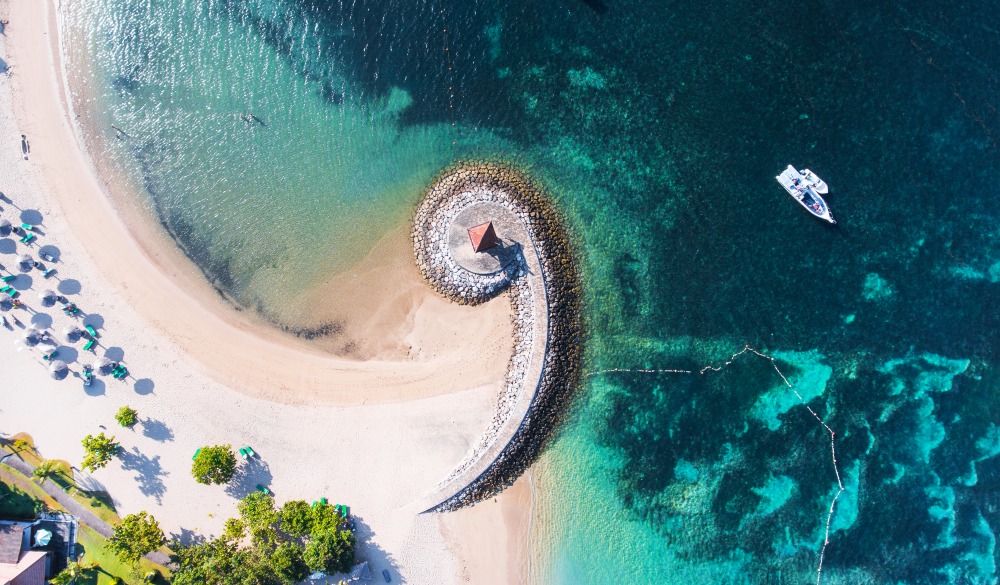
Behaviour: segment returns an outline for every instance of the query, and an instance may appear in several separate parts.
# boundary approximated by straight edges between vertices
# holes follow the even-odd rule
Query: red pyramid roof
[[[474,252],[479,252],[493,247],[499,244],[501,240],[497,237],[491,221],[483,224],[473,227],[468,230],[469,235]]]

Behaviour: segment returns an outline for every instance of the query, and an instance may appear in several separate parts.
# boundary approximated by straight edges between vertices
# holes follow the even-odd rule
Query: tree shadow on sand
[[[373,575],[373,582],[379,582],[383,580],[382,571],[388,569],[393,583],[404,584],[408,582],[404,576],[399,573],[396,561],[390,553],[373,541],[374,532],[368,524],[360,517],[352,515],[350,519],[355,523],[354,533],[356,538],[356,563],[367,561]]]
[[[257,458],[251,458],[238,465],[235,473],[231,481],[226,485],[225,490],[227,494],[239,499],[256,490],[258,485],[268,487],[273,479],[272,474],[267,463]]]
[[[142,421],[142,434],[148,438],[161,442],[166,442],[173,441],[174,437],[174,433],[168,425],[162,421],[154,419],[148,418]]]
[[[181,528],[179,533],[169,532],[167,540],[175,544],[174,549],[177,545],[186,546],[190,546],[203,544],[208,541],[205,536],[187,528]]]
[[[120,457],[123,470],[136,472],[134,478],[138,484],[140,490],[143,494],[154,498],[158,504],[162,503],[162,497],[165,492],[165,486],[162,479],[170,473],[162,469],[159,455],[151,458],[139,452],[138,448],[133,447],[132,451],[122,451]]]

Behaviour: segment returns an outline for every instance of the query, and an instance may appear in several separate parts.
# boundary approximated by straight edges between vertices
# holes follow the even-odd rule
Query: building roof
[[[480,252],[498,245],[500,242],[493,227],[492,222],[488,222],[472,227],[468,231],[474,252]]]
[[[2,524],[0,527],[0,563],[7,564],[15,564],[19,561],[24,535],[24,526],[17,524]]]
[[[41,551],[29,551],[24,553],[18,563],[12,565],[0,564],[0,583],[14,585],[46,585],[46,553]]]

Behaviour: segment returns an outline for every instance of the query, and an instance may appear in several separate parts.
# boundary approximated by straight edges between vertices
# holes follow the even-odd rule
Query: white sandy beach
[[[21,328],[0,329],[0,361],[5,381],[0,408],[0,433],[28,432],[44,456],[80,463],[82,437],[105,426],[121,440],[125,454],[93,477],[108,489],[122,514],[147,509],[172,535],[214,534],[235,511],[235,500],[261,483],[270,486],[278,500],[327,498],[353,506],[365,545],[358,554],[378,572],[387,567],[405,583],[504,583],[524,581],[530,493],[525,477],[496,501],[444,516],[418,515],[413,502],[449,473],[489,423],[511,349],[492,340],[510,338],[510,308],[503,298],[478,308],[461,307],[437,297],[420,281],[400,233],[390,234],[368,260],[349,272],[362,289],[359,322],[381,359],[357,361],[332,356],[260,324],[228,307],[149,218],[123,214],[113,202],[130,196],[94,174],[71,122],[58,55],[54,5],[43,1],[0,0],[0,19],[10,21],[0,42],[0,56],[11,70],[0,78],[0,189],[12,203],[0,201],[0,218],[41,224],[38,240],[30,249],[13,238],[0,239],[0,263],[17,275],[16,256],[52,246],[58,252],[57,275],[46,280],[36,269],[14,281],[30,310],[16,309],[4,315],[49,328],[60,339],[63,328],[75,321],[56,308],[43,309],[37,292],[51,287],[75,302],[101,335],[97,353],[125,363],[132,374],[125,382],[102,377],[86,389],[78,376],[82,364],[94,360],[79,343],[58,348],[74,374],[64,381],[51,380],[39,349],[20,345]],[[250,444],[260,455],[230,487],[198,485],[190,475],[190,459],[196,448],[215,443]],[[125,403],[139,410],[141,422],[133,432],[115,427],[112,415]],[[28,161],[21,156],[21,133],[31,142]]]

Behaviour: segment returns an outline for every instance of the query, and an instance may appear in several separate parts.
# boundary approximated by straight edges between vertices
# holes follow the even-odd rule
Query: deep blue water
[[[109,139],[109,151],[151,186],[150,201],[206,271],[244,304],[266,307],[287,276],[296,289],[319,277],[293,269],[305,257],[334,256],[319,272],[355,261],[376,237],[402,222],[432,173],[461,156],[501,156],[514,160],[545,183],[573,225],[585,269],[591,369],[649,367],[700,369],[750,345],[769,353],[816,412],[836,431],[839,466],[846,489],[834,513],[823,583],[995,583],[1000,522],[1000,345],[1000,230],[998,223],[1000,24],[995,3],[737,2],[397,2],[87,0],[73,12],[92,53],[100,57],[106,117],[137,127],[128,146]],[[639,582],[796,583],[814,582],[827,508],[836,488],[826,431],[789,394],[767,361],[743,359],[716,375],[595,375],[582,389],[573,421],[539,465],[539,518],[532,575],[540,583],[604,583],[628,574]],[[832,186],[828,201],[840,223],[831,227],[808,216],[772,179],[788,163],[813,169]],[[288,239],[279,250],[253,237],[278,212],[308,233],[341,233],[329,240]],[[268,122],[251,130],[232,115],[249,108]],[[245,205],[259,189],[268,193],[266,206]],[[204,157],[177,156],[191,146]]]

